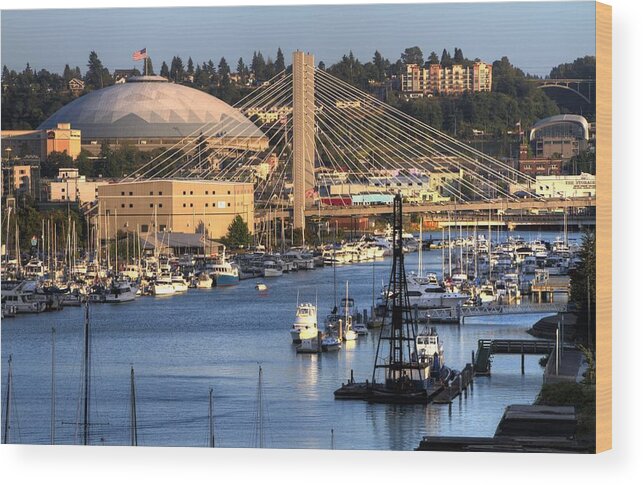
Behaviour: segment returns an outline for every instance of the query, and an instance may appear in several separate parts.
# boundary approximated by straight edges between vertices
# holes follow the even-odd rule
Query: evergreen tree
[[[260,83],[267,79],[265,69],[266,71],[266,64],[263,56],[261,52],[254,52],[251,67],[255,77],[255,82]]]
[[[246,73],[247,69],[242,58],[240,57],[237,64],[237,69],[236,71],[239,77],[240,83],[245,86],[247,79]]]
[[[440,61],[436,52],[434,51],[432,51],[427,62],[430,64],[439,64],[440,62]]]
[[[460,49],[456,47],[454,50],[454,54],[453,61],[454,64],[462,64],[464,61],[464,57],[461,49]]]
[[[277,52],[277,56],[275,61],[274,66],[276,73],[278,73],[284,71],[286,67],[285,65],[285,61],[283,53],[280,47],[279,47]]]
[[[229,226],[227,234],[221,241],[230,249],[236,249],[245,247],[251,244],[252,240],[252,236],[248,228],[247,224],[240,215],[237,215]]]
[[[189,57],[187,67],[187,73],[191,75],[195,74],[194,73],[194,65],[193,61],[191,57]]]
[[[150,76],[155,75],[152,61],[151,57],[147,57],[144,61],[145,63],[144,72],[146,72],[146,74]]]
[[[64,69],[63,73],[63,77],[65,81],[65,82],[69,82],[73,77],[72,72],[69,65],[67,64],[66,63]]]
[[[185,70],[184,72],[184,67],[182,59],[178,56],[174,56],[171,63],[170,68],[170,78],[176,82],[182,82],[184,78]]]
[[[442,57],[441,58],[440,63],[442,66],[449,67],[453,64],[452,59],[450,53],[445,49],[443,49]]]
[[[384,80],[386,73],[386,62],[380,52],[376,50],[373,57],[373,62],[375,75],[375,79],[380,82]]]
[[[416,64],[420,66],[424,64],[422,51],[419,46],[410,47],[405,49],[405,51],[401,55],[402,62],[405,64]]]
[[[86,85],[90,88],[97,89],[103,88],[110,84],[111,77],[107,69],[102,64],[95,51],[91,51],[87,65],[88,69],[85,78]],[[30,70],[29,65],[26,69]]]
[[[277,72],[275,68],[275,64],[273,62],[271,58],[268,58],[267,63],[266,61],[265,76],[266,80],[273,78],[276,74]]]
[[[320,70],[324,71],[326,70],[326,66],[324,62],[322,61],[321,60],[318,64],[318,69],[320,69]]]
[[[164,77],[169,80],[170,76],[169,70],[168,66],[165,61],[163,61],[160,72],[160,76]]]

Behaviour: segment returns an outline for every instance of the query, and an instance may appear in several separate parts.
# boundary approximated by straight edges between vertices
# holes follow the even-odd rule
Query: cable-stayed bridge
[[[315,66],[313,55],[295,51],[292,67],[276,76],[238,102],[235,107],[255,123],[231,137],[228,132],[238,121],[231,117],[207,124],[151,161],[129,180],[171,179],[202,179],[254,183],[256,220],[265,223],[276,219],[287,220],[295,229],[305,229],[306,217],[359,216],[391,213],[386,201],[399,192],[409,201],[404,212],[444,214],[449,213],[477,214],[480,219],[510,210],[547,212],[596,206],[595,197],[556,199],[536,196],[535,179],[518,171],[510,164],[496,159],[424,123]],[[264,143],[246,143],[250,136],[255,141],[257,133],[263,135]],[[351,198],[369,196],[368,203],[354,204]]]

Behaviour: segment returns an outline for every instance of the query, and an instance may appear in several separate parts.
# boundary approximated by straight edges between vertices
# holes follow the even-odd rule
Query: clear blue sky
[[[595,54],[595,15],[593,2],[541,2],[535,3],[415,4],[324,6],[242,7],[54,10],[3,10],[1,21],[1,62],[13,69],[22,69],[28,61],[32,67],[62,72],[64,65],[79,66],[85,71],[90,49],[95,51],[109,70],[136,66],[130,57],[134,50],[147,47],[157,73],[163,59],[168,63],[175,54],[181,56],[185,63],[190,55],[198,63],[212,59],[216,64],[223,55],[234,69],[239,56],[249,63],[254,49],[274,58],[279,45],[287,56],[296,49],[309,51],[328,64],[335,62],[351,49],[362,62],[369,60],[376,49],[392,61],[397,60],[404,47],[419,45],[427,58],[432,49],[440,54],[445,47],[452,52],[455,46],[460,47],[468,58],[480,58],[489,62],[507,55],[513,64],[532,74],[547,75],[553,66],[582,56]]]

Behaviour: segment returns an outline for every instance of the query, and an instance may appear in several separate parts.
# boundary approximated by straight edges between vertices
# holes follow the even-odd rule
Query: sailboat
[[[345,341],[352,341],[357,339],[358,335],[352,328],[352,322],[353,316],[349,312],[349,306],[352,301],[348,296],[348,288],[349,284],[346,280],[346,291],[344,301],[345,310],[344,314],[345,318],[344,324],[345,328],[343,333],[343,337]]]

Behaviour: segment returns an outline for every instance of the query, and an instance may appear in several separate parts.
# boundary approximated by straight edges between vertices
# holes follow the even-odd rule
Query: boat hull
[[[233,286],[239,284],[239,277],[236,275],[221,274],[217,274],[215,282],[216,282],[216,286]]]

